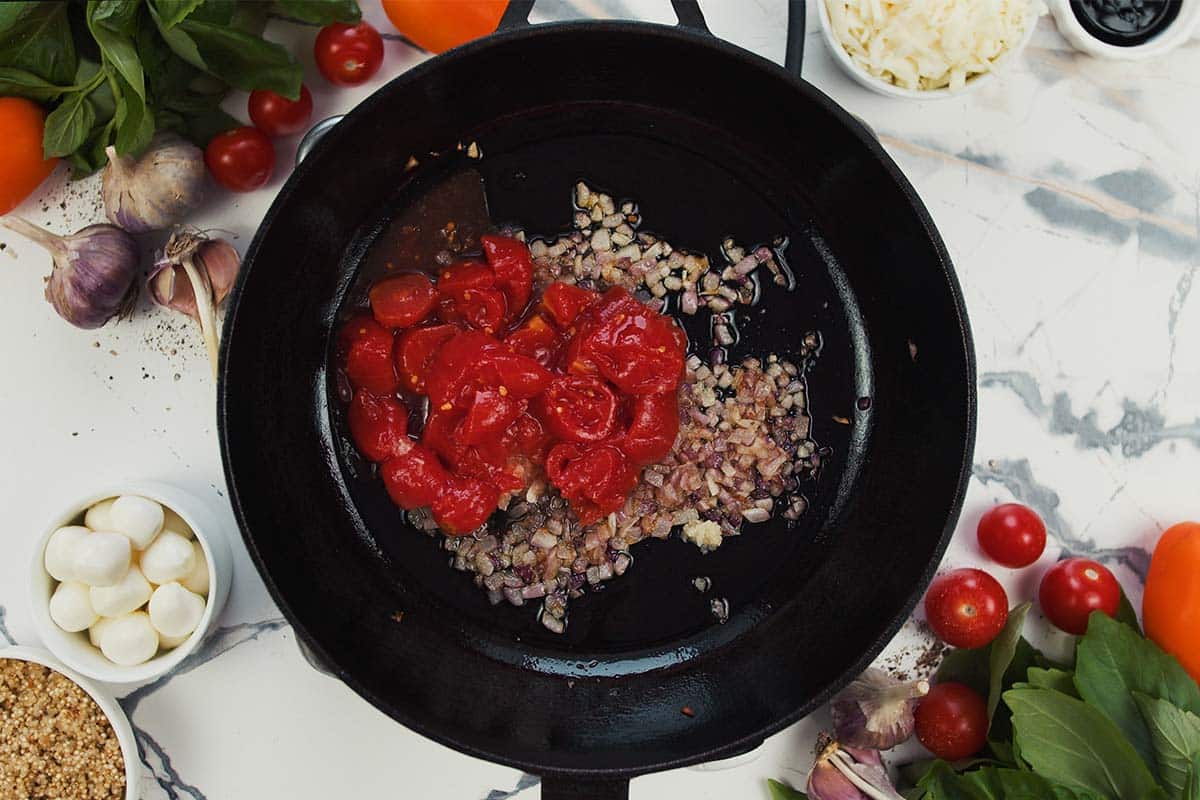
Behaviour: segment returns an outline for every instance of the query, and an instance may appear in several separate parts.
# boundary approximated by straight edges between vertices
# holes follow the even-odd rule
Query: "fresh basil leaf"
[[[1032,606],[1032,602],[1026,602],[1010,610],[1005,627],[992,642],[989,648],[989,680],[987,696],[987,705],[989,721],[993,718],[1000,701],[1006,675],[1013,663],[1022,635],[1025,619]],[[1025,675],[1026,669],[1021,669],[1018,678]]]
[[[87,98],[87,92],[77,91],[68,95],[64,101],[46,117],[43,138],[43,150],[46,158],[68,156],[84,143],[95,122],[95,110]]]
[[[1103,800],[1104,796],[1085,789],[1070,788],[1056,784],[1032,772],[989,766],[957,774],[947,762],[938,762],[920,785],[925,791],[924,800],[1048,800]]]
[[[336,22],[349,23],[357,23],[361,18],[361,12],[357,0],[276,0],[273,4],[273,13],[297,21],[320,25],[325,25]]]
[[[19,96],[38,102],[45,102],[53,100],[65,93],[72,90],[73,86],[61,86],[53,84],[28,71],[10,67],[0,67],[0,96]]]
[[[206,22],[214,24],[227,26],[232,24],[237,8],[241,4],[234,0],[207,0],[196,8],[190,17],[193,21]],[[162,0],[154,0],[161,8]]]
[[[169,123],[160,117],[160,124],[167,129],[175,131],[203,149],[212,138],[218,134],[243,124],[216,106],[206,111],[184,113],[168,109],[162,113],[174,115],[174,120]]]
[[[178,57],[195,68],[203,70],[207,69],[205,62],[201,57],[195,43],[189,35],[177,26],[169,28],[165,26],[164,22],[157,9],[158,4],[152,0],[147,7],[153,21],[163,40]]]
[[[936,683],[951,681],[965,684],[985,697],[988,690],[990,653],[988,647],[971,649],[956,649],[946,652],[934,676]]]
[[[133,42],[140,6],[136,0],[88,0],[88,27],[99,45],[105,61],[116,69],[136,94],[144,100],[146,95],[143,69]]]
[[[204,4],[204,0],[157,0],[153,4],[157,9],[165,28],[170,29],[186,18],[200,6]]]
[[[776,780],[768,779],[767,783],[771,800],[808,800],[807,795],[804,793]]]
[[[1177,799],[1182,797],[1188,780],[1194,756],[1200,755],[1200,717],[1188,711],[1179,708],[1167,701],[1149,696],[1140,692],[1134,692],[1133,697],[1149,731],[1155,754],[1160,781],[1171,797]]]
[[[68,157],[68,161],[72,166],[72,178],[77,179],[89,176],[103,167],[107,164],[108,159],[105,149],[110,142],[112,131],[115,126],[115,120],[110,118],[105,123],[95,126],[85,142]]]
[[[1188,778],[1181,800],[1200,800],[1200,752],[1193,759]]]
[[[16,2],[12,3],[0,3],[0,66],[28,71],[54,85],[69,85],[75,72],[78,60],[67,14],[67,4],[58,2]]]
[[[1046,669],[1034,666],[1027,669],[1027,686],[1038,688],[1052,689],[1074,697],[1079,696],[1074,683],[1074,675],[1070,672],[1055,668]]]
[[[1157,770],[1150,734],[1133,697],[1134,691],[1167,701],[1200,716],[1200,688],[1176,660],[1131,628],[1110,618],[1101,612],[1093,612],[1085,635],[1079,640],[1074,682],[1081,698],[1112,720],[1137,751],[1153,774]]]
[[[266,2],[241,2],[236,4],[230,27],[247,33],[260,38],[270,17],[270,5]]]
[[[1115,619],[1119,622],[1124,623],[1136,631],[1140,635],[1144,635],[1138,619],[1137,613],[1122,587],[1121,591],[1119,607]]]
[[[79,65],[76,76],[76,85],[82,87],[94,87],[88,96],[96,114],[97,124],[105,123],[115,115],[116,102],[111,83],[107,78],[107,74],[101,65],[91,60],[81,59]]]
[[[1113,800],[1164,800],[1166,796],[1137,752],[1122,736],[1115,724],[1096,708],[1062,693],[1045,689],[1011,689],[1002,696],[1011,710],[1016,742],[1020,744],[1021,756],[1042,778],[1068,787],[1087,790]]]
[[[174,30],[185,33],[193,42],[207,70],[233,86],[245,90],[268,89],[290,99],[298,99],[302,77],[302,68],[283,47],[241,31],[195,20],[194,15],[179,24]]]
[[[119,155],[140,154],[150,142],[155,130],[154,115],[141,97],[136,94],[120,74],[113,73],[113,77],[117,87],[117,112],[115,116],[116,130],[115,148]]]

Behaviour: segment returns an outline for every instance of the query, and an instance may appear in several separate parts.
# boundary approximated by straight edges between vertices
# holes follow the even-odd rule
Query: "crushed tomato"
[[[337,338],[340,363],[355,392],[347,415],[351,436],[364,457],[379,464],[389,497],[405,510],[429,506],[438,525],[447,535],[464,535],[484,524],[504,494],[519,491],[543,471],[586,525],[620,509],[636,484],[641,466],[661,460],[671,451],[679,428],[678,389],[683,375],[687,339],[676,323],[616,286],[602,294],[557,281],[533,298],[532,263],[525,243],[507,237],[483,236],[484,261],[463,261],[443,268],[432,281],[421,275],[392,276],[374,285],[369,293],[373,314],[361,313],[346,321]],[[397,393],[428,397],[428,414],[418,437],[407,431],[408,411]]]

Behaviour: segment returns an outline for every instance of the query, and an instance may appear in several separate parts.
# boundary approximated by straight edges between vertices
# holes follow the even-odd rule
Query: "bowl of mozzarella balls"
[[[31,600],[32,614],[46,647],[66,665],[89,677],[109,683],[140,683],[164,675],[196,649],[216,620],[227,597],[232,576],[232,558],[228,538],[214,515],[196,497],[169,485],[148,482],[93,493],[70,505],[42,534],[32,561]]]

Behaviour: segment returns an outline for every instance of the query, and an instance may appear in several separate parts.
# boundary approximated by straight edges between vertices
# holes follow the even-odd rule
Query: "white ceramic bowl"
[[[1050,8],[1060,32],[1073,47],[1094,57],[1117,60],[1140,60],[1162,55],[1189,40],[1200,27],[1200,0],[1176,0],[1181,3],[1179,12],[1173,22],[1154,37],[1139,45],[1127,47],[1108,44],[1096,38],[1084,28],[1070,7],[1071,0],[1045,0]]]
[[[948,87],[926,90],[904,88],[869,73],[856,63],[842,45],[833,29],[830,19],[826,0],[816,0],[821,29],[826,45],[841,68],[854,80],[861,85],[885,96],[914,100],[934,100],[960,96],[973,90],[987,82],[1017,59],[1032,38],[1042,8],[1038,0],[1031,0],[1029,15],[1021,40],[994,61],[991,70],[968,79],[962,88],[952,89]]]
[[[0,649],[0,659],[13,659],[41,664],[63,675],[79,686],[96,702],[115,732],[123,757],[126,785],[125,800],[139,800],[139,786],[142,768],[138,753],[138,748],[133,729],[123,711],[113,696],[61,663],[51,653],[35,648],[13,646]]]
[[[43,643],[64,664],[88,677],[111,684],[133,684],[152,680],[168,672],[195,650],[214,625],[226,601],[233,576],[233,562],[228,536],[214,514],[196,497],[173,486],[155,482],[134,482],[112,487],[104,487],[70,503],[50,522],[36,543],[31,561],[30,582],[30,601],[33,620]],[[88,632],[69,633],[56,626],[49,614],[49,601],[56,583],[44,567],[44,550],[49,536],[63,525],[80,524],[85,511],[97,502],[122,494],[134,494],[149,498],[176,512],[193,531],[203,550],[209,566],[209,591],[204,613],[197,627],[187,640],[139,665],[123,666],[110,661],[88,640]]]

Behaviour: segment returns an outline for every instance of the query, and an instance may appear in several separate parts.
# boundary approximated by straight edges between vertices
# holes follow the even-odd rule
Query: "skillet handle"
[[[542,778],[542,787],[541,796],[542,800],[629,800],[629,779],[613,779],[607,780],[559,777]]]
[[[800,78],[806,30],[806,0],[788,0],[787,43],[785,53],[785,66],[795,77]],[[679,26],[703,34],[712,35],[709,29],[697,0],[670,0],[677,17]],[[497,33],[529,27],[528,19],[535,0],[510,0],[497,28]]]

